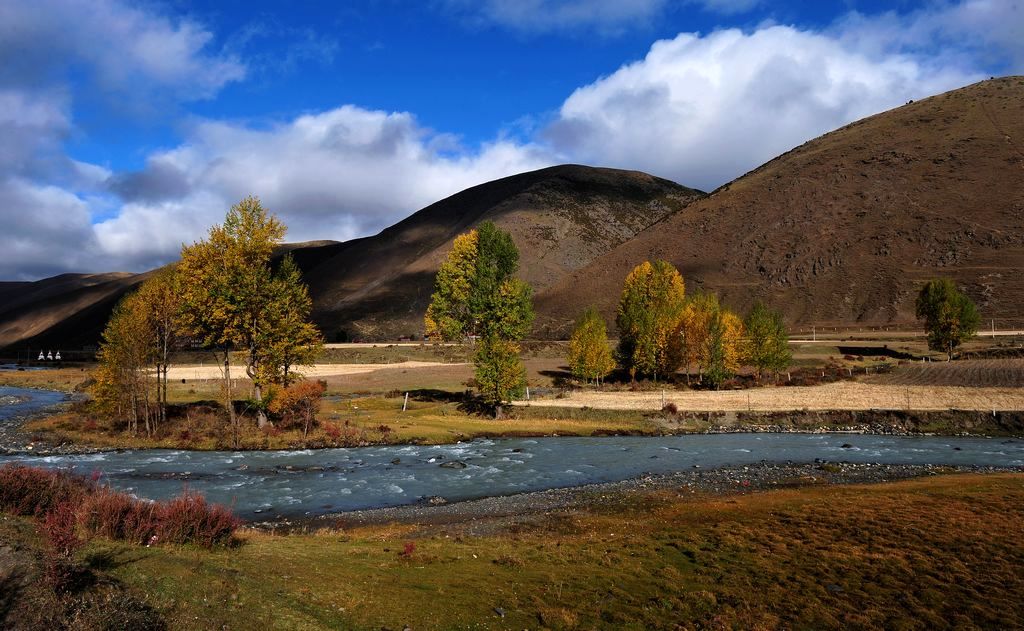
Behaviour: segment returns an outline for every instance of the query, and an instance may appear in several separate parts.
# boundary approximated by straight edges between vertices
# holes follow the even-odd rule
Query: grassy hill
[[[795,148],[668,217],[540,293],[537,299],[538,327],[563,334],[584,306],[595,303],[611,318],[624,276],[634,265],[648,258],[664,258],[675,264],[686,278],[688,291],[700,288],[719,292],[730,305],[743,311],[760,298],[782,309],[791,322],[886,323],[913,320],[913,298],[920,281],[936,276],[953,276],[978,303],[984,317],[1020,326],[1024,305],[1024,185],[1024,77],[1009,77],[982,82],[907,105],[851,124]]]

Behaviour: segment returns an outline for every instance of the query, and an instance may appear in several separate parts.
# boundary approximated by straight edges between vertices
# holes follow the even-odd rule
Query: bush
[[[316,424],[316,417],[320,410],[321,401],[326,387],[326,381],[310,381],[306,380],[298,382],[275,394],[269,406],[269,410],[280,417],[281,426],[285,428],[301,427],[303,431],[303,437],[307,437],[310,429]]]
[[[240,521],[224,506],[208,504],[202,495],[186,490],[181,496],[157,505],[156,511],[158,527],[156,532],[157,542],[176,543],[194,543],[208,548],[217,545],[224,545],[230,542],[235,531],[240,525]]]
[[[5,465],[0,468],[0,511],[37,517],[41,532],[53,548],[54,585],[60,583],[62,570],[68,568],[72,554],[81,544],[77,536],[79,526],[85,533],[138,544],[169,543],[195,544],[207,547],[229,544],[240,522],[227,507],[207,503],[201,494],[186,491],[182,496],[163,502],[147,502],[96,484],[97,475],[92,480],[64,471],[53,471],[21,465]]]
[[[0,465],[0,511],[29,516],[42,516],[54,510],[57,506],[67,503],[74,504],[90,490],[92,485],[85,479],[65,471],[55,471],[15,464]]]
[[[75,554],[86,542],[78,536],[75,507],[69,500],[55,506],[43,517],[40,528],[47,544],[44,560],[44,575],[47,582],[57,591],[64,591],[72,585],[76,577],[81,573],[74,561]]]
[[[103,488],[86,498],[79,514],[80,521],[87,532],[116,540],[123,540],[138,544],[148,543],[156,532],[158,526],[156,508],[154,504],[133,498],[126,494]]]

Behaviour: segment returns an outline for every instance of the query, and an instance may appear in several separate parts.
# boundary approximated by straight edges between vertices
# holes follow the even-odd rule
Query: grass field
[[[942,476],[873,486],[815,486],[741,495],[717,496],[665,491],[597,498],[589,509],[558,512],[484,536],[471,536],[460,525],[421,527],[394,524],[308,535],[245,534],[239,548],[211,552],[180,546],[143,548],[97,540],[80,557],[97,568],[98,586],[117,585],[137,601],[161,614],[176,629],[403,629],[595,629],[775,629],[1012,629],[1024,625],[1024,474]],[[0,519],[0,539],[31,549],[38,546],[17,519]],[[29,593],[19,595],[19,603],[32,603]],[[24,615],[16,606],[10,616]]]
[[[583,407],[616,410],[660,410],[666,403],[673,403],[680,411],[709,412],[820,410],[867,410],[876,409],[921,411],[954,409],[967,410],[1024,410],[1024,389],[1007,387],[917,386],[889,385],[846,381],[807,387],[770,387],[741,390],[708,391],[704,390],[653,392],[610,392],[586,391],[572,392],[560,398],[534,398],[528,406]]]

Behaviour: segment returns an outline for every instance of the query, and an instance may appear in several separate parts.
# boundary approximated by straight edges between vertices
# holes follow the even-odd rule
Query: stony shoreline
[[[815,485],[869,484],[903,480],[917,477],[955,473],[1024,473],[1024,467],[1016,468],[964,466],[858,464],[845,462],[829,462],[819,459],[813,463],[761,463],[753,465],[710,469],[695,468],[668,474],[645,475],[617,482],[584,485],[447,503],[443,498],[423,498],[418,504],[328,514],[314,517],[282,519],[249,523],[250,527],[278,532],[310,531],[320,529],[341,529],[396,523],[420,526],[423,534],[454,528],[463,534],[478,535],[507,530],[513,526],[539,522],[553,513],[618,504],[631,495],[660,490],[673,490],[680,493],[727,495]]]

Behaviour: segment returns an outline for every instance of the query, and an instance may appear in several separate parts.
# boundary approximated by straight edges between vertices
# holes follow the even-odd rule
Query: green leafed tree
[[[519,356],[520,348],[516,342],[499,338],[494,335],[481,338],[474,355],[475,373],[476,382],[484,401],[494,406],[496,419],[501,417],[503,403],[523,394],[526,383],[526,372],[525,367]]]
[[[924,322],[929,349],[946,353],[948,360],[952,358],[954,350],[965,341],[976,334],[980,323],[980,316],[973,301],[959,290],[951,279],[941,278],[927,281],[922,287],[916,299],[916,317]]]
[[[501,404],[519,393],[525,384],[525,371],[518,356],[519,348],[516,343],[529,332],[534,317],[531,286],[514,276],[518,268],[519,255],[511,236],[490,222],[484,222],[477,228],[456,238],[452,249],[440,267],[435,279],[435,289],[424,319],[427,334],[451,341],[464,340],[471,336],[480,338],[480,346],[475,355],[478,381],[484,401],[494,406],[500,416]]]
[[[745,321],[745,328],[749,342],[747,348],[749,362],[754,368],[758,377],[764,372],[778,373],[788,368],[792,360],[792,355],[788,343],[788,333],[781,313],[767,307],[762,301],[756,301]]]
[[[478,235],[475,229],[456,237],[452,249],[440,267],[435,278],[435,290],[425,316],[425,333],[431,337],[438,337],[447,341],[458,341],[473,333],[474,322],[470,310],[470,296],[475,281]]]
[[[285,255],[274,276],[274,315],[277,319],[268,340],[266,361],[262,362],[265,380],[287,388],[302,376],[295,369],[299,367],[313,365],[323,349],[322,333],[310,320],[312,302],[298,266],[290,255]]]
[[[677,333],[683,318],[685,302],[685,290],[682,276],[669,262],[659,260],[654,262],[647,261],[634,268],[626,278],[619,305],[616,322],[620,336],[618,352],[620,361],[634,379],[638,374],[654,376],[667,375],[678,369],[681,358],[673,338]]]
[[[595,308],[590,307],[583,314],[579,320],[570,339],[568,360],[572,374],[579,379],[598,383],[616,367],[610,348],[604,319]]]

